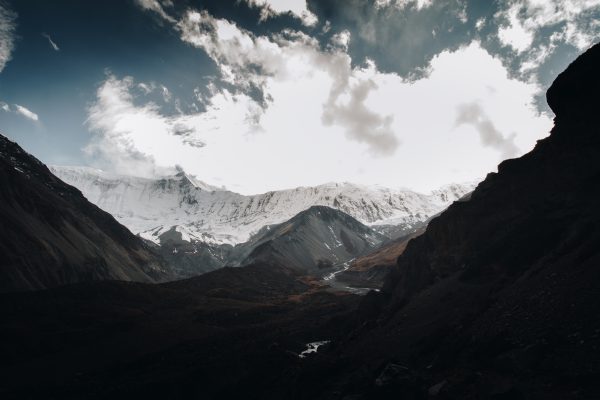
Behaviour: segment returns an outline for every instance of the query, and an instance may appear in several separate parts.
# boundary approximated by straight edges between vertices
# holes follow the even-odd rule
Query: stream
[[[337,275],[349,269],[351,264],[354,259],[352,259],[341,264],[331,267],[335,270],[323,276],[322,280],[334,290],[338,290],[350,292],[354,294],[363,295],[367,293],[371,290],[379,291],[378,289],[366,288],[362,288],[349,286],[345,283],[338,280]]]

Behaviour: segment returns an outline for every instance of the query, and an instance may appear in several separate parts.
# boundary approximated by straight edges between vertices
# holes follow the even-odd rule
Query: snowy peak
[[[200,241],[213,244],[233,244],[245,242],[263,227],[280,223],[313,206],[326,206],[342,211],[366,225],[402,225],[410,228],[419,225],[471,191],[475,185],[450,185],[427,195],[404,189],[391,189],[378,186],[373,187],[346,183],[330,183],[312,187],[302,187],[247,196],[208,185],[182,171],[174,175],[151,179],[114,175],[90,168],[80,167],[54,167],[50,169],[58,177],[81,190],[90,201],[112,214],[129,229],[147,239],[159,243],[160,235],[174,227],[186,241]]]

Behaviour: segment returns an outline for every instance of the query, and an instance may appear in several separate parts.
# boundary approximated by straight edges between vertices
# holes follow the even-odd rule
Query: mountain
[[[470,198],[456,203],[430,222],[424,234],[409,241],[379,293],[373,291],[362,297],[329,290],[303,279],[296,270],[283,266],[259,263],[242,268],[225,268],[191,279],[157,285],[121,282],[90,282],[41,291],[0,294],[0,365],[4,380],[0,388],[2,399],[41,398],[186,398],[225,399],[242,397],[252,399],[517,399],[600,399],[600,207],[600,120],[598,115],[600,84],[600,45],[596,45],[572,63],[547,92],[548,103],[557,116],[550,136],[540,141],[532,152],[518,159],[505,161],[479,185]]]
[[[600,398],[600,252],[600,118],[600,44],[596,44],[560,74],[547,92],[547,102],[556,115],[550,136],[539,141],[533,151],[517,159],[506,160],[477,187],[468,201],[456,202],[429,224],[424,234],[410,241],[386,280],[382,292],[368,294],[361,307],[359,326],[345,341],[337,344],[337,351],[324,359],[320,370],[338,371],[335,378],[314,389],[312,398],[336,398],[336,394],[358,399],[418,398],[471,399],[579,399]],[[306,373],[306,384],[314,373]]]
[[[281,224],[265,227],[249,241],[235,248],[236,257],[242,260],[241,264],[272,261],[298,271],[319,275],[332,267],[341,265],[361,255],[371,251],[384,242],[387,238],[343,212],[324,206],[313,206]]]
[[[352,260],[347,269],[336,275],[338,281],[343,282],[352,287],[368,287],[376,289],[381,288],[390,270],[393,269],[399,256],[404,252],[410,240],[420,235],[425,231],[425,226],[409,234],[390,241],[377,248],[373,251],[367,254]]]
[[[53,166],[51,171],[62,180],[80,189],[90,201],[111,214],[134,233],[160,245],[162,233],[173,230],[181,233],[182,240],[203,242],[212,245],[244,243],[265,226],[281,223],[312,206],[319,205],[335,208],[384,233],[414,229],[472,190],[473,184],[449,185],[426,195],[407,190],[395,190],[375,186],[369,187],[347,183],[339,184],[334,183],[311,187],[303,187],[248,196],[221,189],[205,184],[184,172],[158,179],[149,179],[115,175],[85,167],[63,167]]]
[[[51,173],[46,166],[4,136],[0,135],[0,226],[0,291],[43,289],[54,286],[93,280],[119,280],[149,282],[163,281],[172,277],[163,261],[140,240],[108,214],[86,200],[80,191],[66,184]]]

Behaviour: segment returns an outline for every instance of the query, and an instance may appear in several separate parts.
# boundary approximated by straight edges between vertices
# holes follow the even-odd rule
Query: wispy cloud
[[[27,108],[23,106],[16,104],[14,104],[14,111],[18,114],[33,121],[38,121],[39,119],[38,115]]]
[[[506,137],[497,129],[495,125],[477,101],[472,103],[459,105],[456,127],[464,124],[471,125],[476,129],[480,137],[482,145],[488,147],[495,149],[501,152],[503,158],[510,158],[516,156],[519,150],[514,142],[516,134]]]
[[[142,9],[155,12],[161,17],[166,20],[174,24],[177,21],[164,10],[163,4],[168,7],[172,7],[173,3],[169,0],[163,0],[162,4],[157,0],[134,0]]]
[[[55,51],[60,51],[60,49],[58,45],[54,42],[50,36],[51,35],[45,34],[47,33],[42,33],[42,36],[46,38],[51,46]]]
[[[0,72],[3,70],[7,62],[10,61],[12,52],[14,48],[14,33],[16,26],[16,13],[7,7],[2,0],[0,0]]]
[[[26,118],[32,121],[38,121],[39,119],[38,115],[27,108],[23,106],[16,104],[10,105],[6,102],[0,101],[0,108],[3,112],[14,113]]]

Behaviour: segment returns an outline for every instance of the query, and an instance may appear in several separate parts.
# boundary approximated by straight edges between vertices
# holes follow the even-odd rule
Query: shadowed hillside
[[[172,278],[165,263],[145,246],[142,241],[117,222],[113,217],[87,201],[78,190],[59,180],[40,162],[4,136],[0,135],[0,221],[0,291],[41,289],[69,283],[97,280],[130,280],[144,282],[157,282]]]

